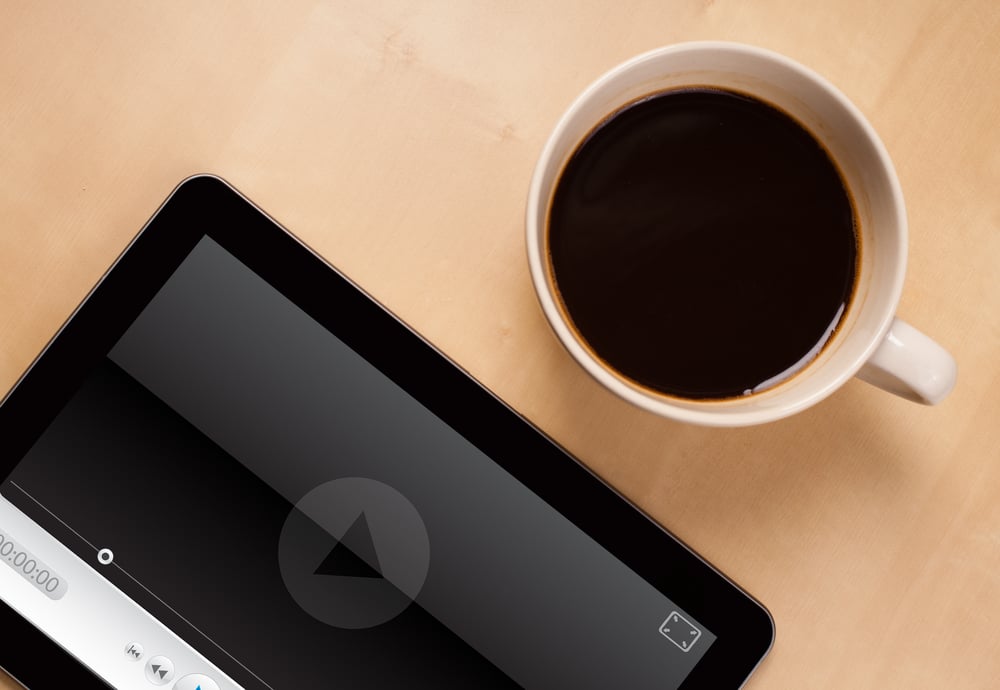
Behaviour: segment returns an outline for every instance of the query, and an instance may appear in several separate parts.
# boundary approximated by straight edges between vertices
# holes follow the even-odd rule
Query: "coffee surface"
[[[557,292],[571,323],[596,356],[628,379],[661,393],[695,399],[728,398],[762,390],[795,373],[817,355],[839,322],[853,291],[858,253],[855,216],[850,196],[834,162],[810,132],[777,108],[748,96],[723,90],[695,88],[662,93],[628,106],[596,128],[571,157],[560,178],[551,203],[548,226],[549,257]]]

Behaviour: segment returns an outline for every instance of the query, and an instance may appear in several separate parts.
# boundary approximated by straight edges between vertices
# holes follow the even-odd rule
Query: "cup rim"
[[[888,332],[901,296],[906,267],[908,237],[906,212],[900,183],[888,152],[874,128],[857,107],[831,82],[815,71],[777,52],[747,44],[725,41],[690,41],[663,46],[637,55],[613,67],[588,85],[566,109],[549,135],[538,157],[529,186],[525,220],[528,263],[536,295],[547,321],[563,346],[594,379],[619,396],[643,409],[675,420],[719,427],[743,426],[777,420],[799,412],[823,400],[854,376],[874,352]],[[574,331],[565,321],[549,283],[543,254],[545,229],[536,222],[543,210],[547,218],[550,191],[542,188],[544,176],[567,129],[577,113],[609,83],[617,80],[643,63],[676,53],[708,51],[750,55],[777,63],[813,82],[835,101],[862,129],[885,171],[891,197],[899,220],[896,229],[899,239],[891,283],[884,289],[889,291],[888,306],[878,320],[878,327],[871,331],[862,352],[823,386],[809,394],[764,407],[740,409],[740,400],[701,401],[675,397],[642,388],[614,373],[590,353]],[[773,390],[780,395],[780,385]]]

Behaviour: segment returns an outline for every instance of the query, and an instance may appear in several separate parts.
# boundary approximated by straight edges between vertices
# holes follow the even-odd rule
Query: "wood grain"
[[[1000,250],[1000,4],[993,0],[941,3],[928,0],[801,2],[770,0],[461,3],[436,1],[229,3],[8,2],[0,9],[0,391],[10,386],[178,180],[197,171],[220,173],[615,486],[762,600],[777,619],[778,637],[772,653],[749,684],[754,688],[1000,687]],[[534,300],[522,244],[524,199],[532,166],[559,114],[586,84],[619,61],[653,47],[690,39],[733,39],[778,50],[825,74],[860,107],[883,137],[901,178],[910,220],[910,263],[899,315],[940,340],[960,362],[959,386],[939,408],[921,408],[855,381],[809,412],[756,429],[718,430],[675,424],[635,409],[599,387],[560,349]]]

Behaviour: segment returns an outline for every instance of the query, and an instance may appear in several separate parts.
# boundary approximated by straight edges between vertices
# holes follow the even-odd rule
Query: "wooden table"
[[[787,0],[615,2],[287,1],[271,3],[8,2],[0,8],[0,388],[8,388],[175,184],[190,173],[208,170],[224,176],[634,501],[761,599],[777,620],[777,644],[752,681],[752,688],[994,688],[1000,686],[1000,201],[1000,7],[996,0],[802,3]],[[855,381],[812,410],[775,424],[740,430],[707,429],[665,421],[628,405],[599,387],[563,352],[541,316],[529,280],[523,243],[523,208],[531,168],[558,115],[587,83],[617,62],[655,46],[692,39],[730,39],[776,49],[827,75],[869,116],[895,160],[908,204],[911,233],[910,262],[900,314],[944,343],[960,363],[959,386],[939,408],[919,407]]]

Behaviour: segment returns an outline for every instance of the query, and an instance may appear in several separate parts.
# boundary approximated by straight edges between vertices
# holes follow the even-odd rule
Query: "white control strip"
[[[240,686],[100,575],[97,568],[113,567],[106,553],[99,563],[96,553],[93,563],[85,562],[5,499],[0,496],[0,531],[59,575],[65,585],[65,594],[56,601],[38,589],[37,576],[34,583],[13,568],[0,567],[0,598],[113,687],[121,689],[149,690],[158,686],[183,690],[237,690]]]

